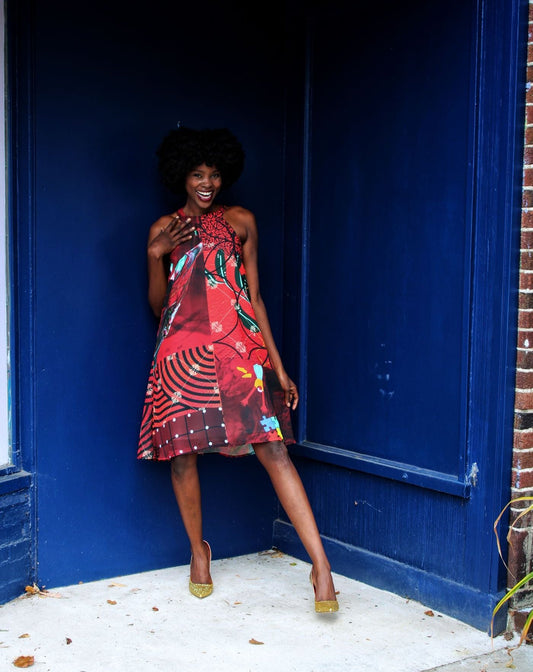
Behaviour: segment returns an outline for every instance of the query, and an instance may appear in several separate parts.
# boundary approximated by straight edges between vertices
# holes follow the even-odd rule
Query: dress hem
[[[219,454],[225,457],[236,458],[256,455],[252,444],[241,444],[241,446],[226,446],[221,449],[221,447],[211,447],[198,450],[194,450],[184,451],[180,453],[169,454],[165,456],[155,456],[155,454],[137,455],[137,460],[140,460],[156,462],[167,462],[182,455],[195,454],[199,455],[208,454]],[[297,442],[293,439],[279,441],[287,447],[295,444]],[[231,448],[236,449],[240,447],[244,448],[246,446],[250,446],[249,450],[244,450],[241,452],[231,452]],[[256,441],[257,444],[266,442]]]

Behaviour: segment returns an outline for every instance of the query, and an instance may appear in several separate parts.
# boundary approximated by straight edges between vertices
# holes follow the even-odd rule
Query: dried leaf
[[[38,595],[42,597],[48,597],[61,598],[61,595],[58,593],[51,593],[47,590],[46,590],[44,586],[40,589],[35,583],[31,586],[25,586],[25,593],[28,595]]]
[[[253,638],[249,640],[249,643],[255,645],[262,645],[265,643],[260,641],[258,641]]]
[[[284,555],[282,552],[275,548],[269,550],[260,552],[259,551],[258,555],[262,556],[266,555],[275,558],[283,557]]]
[[[107,603],[111,605],[115,605],[118,603],[114,600],[109,600],[108,598]]]
[[[69,645],[73,642],[72,641],[71,638],[67,637],[66,638],[66,644]]]
[[[296,562],[292,562],[291,561],[290,566],[297,566],[297,563]]]
[[[235,600],[234,605],[238,605],[243,603],[240,601],[236,601]]]
[[[114,581],[107,586],[109,587],[126,587],[126,584],[124,584],[117,582]]]
[[[22,668],[27,668],[34,665],[34,657],[32,656],[20,656],[12,662],[15,667]]]
[[[156,612],[159,611],[159,608],[155,606],[153,608],[152,606],[152,611]]]
[[[19,638],[23,639],[24,638],[28,638],[31,636],[27,633],[24,633],[19,636]]]
[[[426,616],[432,617],[434,616],[434,612],[432,610],[428,610],[424,612]]]
[[[40,590],[36,584],[31,585],[33,586],[27,585],[25,588],[25,592],[28,594],[37,594],[41,591]]]

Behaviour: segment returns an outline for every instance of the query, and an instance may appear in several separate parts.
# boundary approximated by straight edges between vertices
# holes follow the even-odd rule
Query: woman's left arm
[[[235,218],[228,217],[241,239],[243,252],[243,260],[251,303],[254,310],[255,316],[266,346],[271,364],[277,376],[285,396],[285,403],[294,410],[298,403],[299,397],[296,384],[290,379],[285,370],[273,336],[266,308],[260,292],[258,270],[258,233],[254,215],[248,210],[239,208],[234,210]]]

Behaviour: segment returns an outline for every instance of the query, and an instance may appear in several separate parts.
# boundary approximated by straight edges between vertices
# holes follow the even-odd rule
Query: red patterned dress
[[[224,207],[190,220],[197,227],[193,239],[175,248],[170,255],[170,272],[145,399],[139,438],[138,459],[168,460],[181,454],[215,452],[235,456],[253,453],[252,443],[283,440],[287,444],[294,443],[289,411],[276,375],[272,369],[248,294],[240,239],[224,217]]]

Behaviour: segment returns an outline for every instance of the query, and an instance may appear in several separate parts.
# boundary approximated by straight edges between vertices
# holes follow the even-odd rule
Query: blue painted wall
[[[37,580],[48,587],[188,562],[190,552],[170,486],[168,466],[136,461],[136,444],[146,383],[157,325],[148,307],[145,252],[147,233],[153,220],[179,205],[159,185],[154,151],[164,135],[179,122],[194,126],[228,126],[241,138],[248,156],[245,173],[225,202],[239,202],[255,211],[260,229],[263,290],[276,334],[281,335],[281,278],[271,267],[272,250],[278,267],[283,238],[281,197],[283,110],[277,94],[280,68],[278,33],[266,20],[255,20],[243,6],[234,15],[213,2],[203,7],[200,34],[197,8],[154,1],[147,12],[144,3],[94,3],[84,8],[59,0],[48,3],[21,3],[15,11],[30,55],[16,77],[29,91],[15,124],[31,149],[29,158],[20,157],[17,169],[26,187],[16,195],[20,202],[34,202],[28,219],[14,218],[14,238],[31,245],[31,266],[19,269],[17,292],[32,294],[31,315],[22,318],[32,331],[33,354],[19,372],[22,406],[18,429],[32,416],[33,432],[21,449],[35,455],[37,515]],[[208,455],[200,460],[204,500],[205,533],[217,558],[271,547],[275,500],[270,483],[254,458],[235,460]]]
[[[33,575],[32,554],[34,541],[33,536],[31,496],[29,475],[3,475],[0,481],[0,601],[5,601],[20,594],[25,586],[32,583]]]

